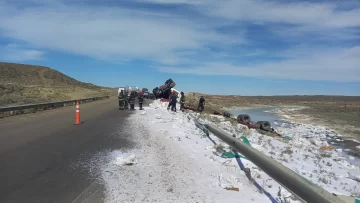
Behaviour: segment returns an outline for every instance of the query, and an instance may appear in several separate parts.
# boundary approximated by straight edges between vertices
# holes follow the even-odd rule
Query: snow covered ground
[[[192,120],[187,118],[187,113],[174,113],[166,110],[167,104],[156,100],[143,111],[137,111],[131,115],[128,122],[132,127],[132,138],[137,144],[136,149],[129,151],[114,151],[108,154],[107,161],[101,166],[101,174],[105,187],[106,202],[244,202],[271,202],[265,194],[254,186],[240,169],[234,158],[228,159],[218,156],[217,150],[221,148],[229,151],[229,147],[214,136],[210,136],[218,145],[216,146],[197,128]],[[323,151],[318,148],[328,145],[325,140],[326,136],[331,136],[332,132],[320,127],[305,125],[289,126],[280,126],[275,129],[285,135],[293,137],[293,141],[287,141],[259,134],[256,130],[250,130],[239,124],[234,124],[220,116],[210,116],[204,117],[202,121],[207,122],[215,121],[214,124],[225,131],[238,137],[246,135],[252,146],[332,193],[350,196],[360,194],[360,169],[350,164],[340,156],[338,151]],[[250,169],[252,175],[261,186],[275,198],[279,196],[287,198],[291,202],[298,202],[290,197],[290,193],[284,189],[275,181],[248,160],[242,159],[243,164]],[[229,190],[225,188],[238,188],[238,191]]]
[[[298,128],[299,126],[306,131],[313,130],[311,129],[316,129],[317,133],[319,134],[321,139],[326,141],[335,147],[341,156],[345,157],[348,162],[356,166],[360,166],[360,142],[350,137],[341,135],[330,129],[332,126],[326,126],[318,124],[313,125],[314,119],[307,115],[296,113],[299,109],[306,108],[304,107],[276,107],[266,112],[272,113],[279,116],[281,121],[285,121],[290,122],[290,126],[293,128]],[[347,127],[351,128],[351,126],[343,125],[336,125],[332,127],[334,127],[338,129]]]

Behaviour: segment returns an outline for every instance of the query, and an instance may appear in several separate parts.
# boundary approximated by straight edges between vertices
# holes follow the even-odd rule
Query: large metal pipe
[[[239,152],[256,165],[280,184],[305,201],[309,203],[345,203],[345,202],[318,186],[309,181],[288,168],[284,166],[280,163],[269,157],[265,155],[259,151],[243,143],[229,134],[221,130],[210,124],[204,124],[205,127],[213,134],[218,137]]]

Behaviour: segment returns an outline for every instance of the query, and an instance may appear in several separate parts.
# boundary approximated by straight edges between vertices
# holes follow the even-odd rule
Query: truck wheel
[[[251,122],[251,117],[249,115],[245,114],[242,114],[238,115],[237,119],[238,121],[243,123],[248,124]]]
[[[271,126],[270,122],[266,121],[258,121],[257,123],[260,127],[260,129],[266,131],[270,131],[271,130]]]

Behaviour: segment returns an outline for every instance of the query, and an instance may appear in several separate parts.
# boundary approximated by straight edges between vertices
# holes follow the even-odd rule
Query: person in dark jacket
[[[125,106],[125,96],[123,90],[120,91],[122,92],[120,92],[118,97],[119,101],[119,110],[124,110]]]
[[[182,110],[184,110],[185,101],[185,97],[184,92],[181,92],[180,103],[180,110],[184,111]]]
[[[176,112],[176,108],[177,98],[178,98],[175,92],[174,91],[172,95],[169,103],[171,104],[171,110],[175,112]]]
[[[168,110],[172,107],[171,98],[173,95],[174,94],[176,93],[173,91],[171,93],[170,91],[169,98],[169,103],[167,109]]]
[[[134,106],[135,102],[136,93],[133,91],[132,91],[129,98],[130,110],[135,110]]]
[[[126,91],[124,91],[124,109],[128,109],[129,107],[129,101],[128,92]]]
[[[143,92],[141,90],[138,97],[139,103],[139,109],[142,110],[144,109],[142,107],[144,98],[143,96]]]
[[[202,112],[204,110],[205,102],[205,98],[204,100],[203,96],[201,96],[199,101],[198,110],[198,111]]]
[[[153,89],[153,94],[156,100],[157,98],[158,100],[158,89],[160,88],[157,87]]]

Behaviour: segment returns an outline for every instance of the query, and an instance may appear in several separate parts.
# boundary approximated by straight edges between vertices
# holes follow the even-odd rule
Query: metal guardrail
[[[200,123],[197,119],[193,117],[196,125],[198,127],[207,135],[209,135],[209,132],[216,136],[229,145],[234,149],[239,152],[270,176],[281,185],[290,191],[299,198],[303,201],[310,203],[346,203],[327,191],[301,176],[296,173],[275,160],[265,155],[259,151],[249,146],[235,138],[229,134],[209,124],[204,124]]]
[[[34,104],[20,105],[16,106],[0,107],[0,113],[3,112],[8,112],[20,110],[33,109],[45,108],[52,107],[50,108],[55,107],[62,105],[71,104],[75,104],[76,101],[78,101],[81,103],[83,103],[91,101],[99,100],[107,98],[109,98],[109,96],[106,96],[102,97],[95,97],[82,99],[74,100],[62,101],[54,102],[42,103]]]

